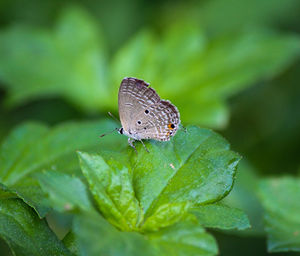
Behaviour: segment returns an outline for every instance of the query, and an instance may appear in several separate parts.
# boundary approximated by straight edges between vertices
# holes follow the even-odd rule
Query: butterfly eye
[[[149,112],[150,111],[146,109],[145,112],[145,114],[148,114]]]

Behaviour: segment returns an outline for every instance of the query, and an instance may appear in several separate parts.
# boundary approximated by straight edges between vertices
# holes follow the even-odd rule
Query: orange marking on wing
[[[169,123],[168,126],[169,129],[173,130],[174,129],[174,125],[171,123]]]

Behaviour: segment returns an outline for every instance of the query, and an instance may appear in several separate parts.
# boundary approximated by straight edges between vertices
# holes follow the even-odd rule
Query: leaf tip
[[[77,154],[79,158],[84,158],[86,154],[86,153],[79,150],[76,150],[76,154]]]

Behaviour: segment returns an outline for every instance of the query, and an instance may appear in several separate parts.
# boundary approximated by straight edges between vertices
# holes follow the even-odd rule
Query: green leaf
[[[189,215],[188,212],[190,205],[189,203],[166,203],[157,208],[155,212],[149,217],[146,219],[142,226],[142,230],[145,231],[155,231],[160,229],[161,228],[169,226],[180,221],[184,219],[190,219],[192,220],[196,218],[192,215]]]
[[[134,168],[133,171],[134,175],[133,179],[136,195],[143,207],[145,213],[147,217],[153,214],[158,207],[168,202],[177,203],[189,202],[195,205],[201,205],[218,201],[228,194],[232,188],[236,167],[240,159],[239,155],[230,150],[227,141],[217,134],[209,130],[199,128],[195,126],[188,126],[186,131],[180,130],[170,142],[157,142],[145,143],[150,153],[141,148],[137,156],[134,155],[133,164]]]
[[[198,206],[197,208],[193,208],[191,211],[197,218],[199,222],[202,226],[210,228],[227,229],[236,229],[240,230],[250,228],[250,224],[247,215],[241,210],[234,208],[229,207],[225,205],[216,203],[218,204],[214,204],[202,206]]]
[[[199,76],[189,83],[195,85],[194,88],[190,88],[183,92],[172,100],[178,107],[181,113],[185,118],[183,121],[194,123],[202,123],[211,127],[222,128],[228,125],[229,111],[226,103],[226,99],[263,79],[269,79],[281,71],[299,56],[299,39],[290,37],[285,40],[276,37],[270,38],[265,36],[255,35],[249,38],[243,35],[239,37],[223,38],[218,41],[213,43],[212,49],[207,51],[203,61],[198,67],[199,72]],[[248,43],[252,45],[259,45],[255,49],[248,46]],[[240,52],[233,53],[231,47],[236,51],[240,48]],[[225,59],[221,64],[218,59]],[[197,115],[193,114],[195,109],[197,109]],[[242,53],[243,49],[249,49]],[[235,43],[240,45],[233,46]],[[274,59],[270,57],[274,55]],[[216,63],[220,64],[217,67]],[[236,59],[231,58],[236,57]]]
[[[51,206],[59,211],[73,211],[79,209],[85,211],[89,211],[94,210],[88,196],[87,189],[84,183],[80,179],[76,177],[72,177],[68,175],[57,172],[51,171],[44,172],[35,174],[39,181],[44,192],[47,193],[51,202]]]
[[[216,255],[218,250],[217,245],[213,237],[205,232],[205,230],[195,223],[179,223],[170,227],[162,229],[156,232],[146,233],[144,236],[134,232],[122,232],[118,231],[101,217],[95,214],[89,214],[75,218],[74,229],[77,239],[81,255],[89,255],[89,256],[106,254],[104,255],[127,256],[142,255],[151,256],[160,255],[164,256],[171,255],[177,256],[186,255],[190,256],[203,255]]]
[[[223,203],[233,208],[237,208],[243,210],[247,215],[250,221],[251,225],[251,229],[247,229],[242,231],[238,231],[238,234],[244,233],[246,235],[261,236],[265,236],[263,221],[263,210],[257,193],[258,189],[259,177],[257,174],[257,170],[248,162],[244,159],[242,159],[238,166],[236,180],[234,186],[232,190],[228,196],[222,200]],[[232,232],[237,233],[233,231]]]
[[[195,255],[203,256],[216,255],[218,251],[217,245],[215,239],[210,234],[206,233],[204,229],[200,226],[196,224],[192,223],[178,223],[178,224],[168,227],[157,232],[152,233],[148,234],[148,237],[152,243],[156,247],[157,253],[154,255],[161,255],[166,256],[170,255],[183,256],[197,256]]]
[[[41,219],[42,218],[46,216],[50,209],[49,204],[47,200],[46,195],[41,188],[39,183],[37,179],[30,176],[24,178],[12,186],[9,187],[16,193],[16,195],[33,208],[35,209]]]
[[[190,80],[190,73],[186,73],[191,66],[190,62],[194,61],[196,56],[199,56],[205,48],[206,42],[206,38],[201,30],[191,24],[176,24],[166,30],[162,38],[158,38],[151,30],[143,30],[130,40],[116,55],[111,64],[113,70],[112,74],[114,81],[114,85],[119,85],[118,81],[128,75],[142,78],[154,85],[154,89],[159,89],[158,93],[162,96],[168,96],[168,98],[176,95],[183,90],[183,86]],[[172,86],[172,90],[168,89]]]
[[[226,36],[216,37],[210,40],[207,35],[195,25],[187,24],[177,24],[168,28],[159,39],[152,31],[142,31],[125,45],[116,55],[112,63],[112,69],[114,93],[116,93],[121,79],[125,76],[133,76],[142,78],[151,83],[162,98],[170,99],[180,110],[183,122],[198,123],[208,126],[220,128],[225,126],[228,121],[229,113],[226,103],[226,99],[262,79],[270,78],[283,70],[293,62],[300,54],[299,37],[295,35],[284,35],[273,33],[269,31],[252,31],[245,33],[230,34]],[[197,108],[197,115],[194,114]]]
[[[131,175],[128,168],[117,161],[118,158],[119,162],[124,156],[111,152],[111,156],[106,160],[99,155],[91,155],[83,152],[79,152],[80,166],[81,164],[82,171],[88,182],[91,191],[94,196],[99,208],[107,220],[122,230],[128,231],[137,229],[138,225],[143,221],[143,213],[140,207],[138,200],[136,199],[134,190],[132,186]]]
[[[264,179],[260,182],[259,191],[260,198],[265,211],[265,228],[268,238],[268,249],[270,252],[291,251],[300,251],[300,206],[299,202],[300,194],[300,178],[292,177],[284,177],[280,178],[272,178]]]
[[[194,123],[217,128],[222,128],[227,125],[229,118],[229,112],[226,102],[228,98],[260,80],[272,77],[286,69],[300,55],[299,36],[278,34],[263,30],[247,30],[247,33],[241,32],[210,38],[208,32],[191,22],[181,19],[164,29],[160,37],[151,30],[143,29],[138,33],[113,56],[111,63],[107,61],[107,51],[104,46],[104,37],[99,34],[96,24],[86,13],[79,9],[69,7],[61,16],[53,30],[38,29],[22,26],[11,27],[0,33],[0,78],[6,86],[8,91],[8,103],[15,105],[35,98],[61,96],[83,109],[91,112],[116,108],[117,94],[121,79],[125,76],[135,76],[150,82],[162,98],[170,99],[180,110],[183,122]]]
[[[0,147],[0,180],[7,186],[14,184],[27,175],[43,168],[58,168],[56,165],[57,162],[59,167],[69,165],[77,161],[74,152],[79,149],[98,146],[101,145],[102,147],[110,145],[114,147],[118,147],[118,141],[122,136],[115,136],[111,135],[109,139],[105,138],[99,140],[99,135],[104,132],[112,130],[115,126],[112,122],[102,121],[91,121],[89,122],[72,122],[59,125],[51,129],[43,125],[36,123],[27,123],[20,126],[13,130]],[[62,158],[64,163],[59,162]],[[70,171],[75,171],[72,167]]]
[[[145,238],[141,235],[137,233],[131,232],[120,232],[107,222],[99,215],[95,214],[88,214],[90,215],[85,215],[75,218],[74,229],[75,234],[76,234],[79,247],[80,255],[96,256],[103,255],[126,256],[155,255],[151,249],[151,246]]]
[[[148,79],[155,74],[156,70],[153,64],[157,57],[155,53],[157,41],[156,37],[151,32],[147,30],[143,30],[131,39],[129,43],[125,44],[122,49],[117,52],[111,64],[112,72],[112,76],[114,88],[114,94],[117,95],[121,79],[127,76],[132,76],[139,77],[144,79]],[[150,51],[154,54],[149,54]],[[117,100],[115,97],[115,103]]]
[[[79,8],[67,8],[62,12],[61,16],[53,30],[37,29],[21,25],[11,27],[0,33],[0,78],[7,85],[8,93],[8,98],[7,100],[10,105],[16,105],[32,99],[43,97],[61,96],[76,105],[88,111],[103,108],[109,101],[109,88],[107,83],[106,56],[106,51],[102,41],[103,39],[99,32],[99,28],[89,15]]]
[[[44,255],[46,256],[53,255],[71,255],[71,253],[66,249],[62,243],[49,228],[44,220],[40,220],[33,210],[20,199],[0,199],[0,235],[8,244],[15,255],[25,255],[23,256],[32,255],[40,256]]]
[[[17,198],[17,195],[12,191],[7,188],[7,187],[0,183],[0,199],[4,199]]]
[[[273,76],[282,70],[297,58],[300,54],[299,37],[295,35],[288,35],[284,36],[270,31],[265,31],[260,31],[231,35],[220,37],[216,40],[212,41],[209,48],[204,53],[202,57],[202,61],[198,63],[201,70],[197,79],[200,79],[201,86],[194,97],[206,98],[214,95],[218,98],[222,98],[230,96],[260,79],[264,79]]]
[[[46,126],[38,123],[26,123],[14,129],[3,142],[0,146],[0,181],[12,190],[27,203],[37,210],[40,216],[44,217],[49,208],[45,200],[45,196],[34,176],[33,178],[33,173],[38,172],[43,169],[63,171],[65,173],[75,173],[79,171],[79,166],[75,151],[81,149],[91,149],[95,148],[99,151],[104,148],[119,148],[127,145],[124,137],[116,134],[99,139],[100,134],[111,130],[116,127],[114,123],[107,121],[91,121],[89,122],[72,122],[58,125],[50,129]]]
[[[66,247],[67,248],[68,248],[70,252],[71,252],[75,255],[79,255],[78,245],[77,244],[76,237],[74,233],[75,232],[70,231],[63,239],[62,241]]]
[[[186,131],[180,130],[176,136],[169,142],[162,143],[155,141],[145,142],[150,154],[142,146],[137,144],[138,154],[133,153],[129,155],[130,162],[127,155],[113,152],[104,152],[100,155],[79,153],[80,163],[84,176],[86,177],[93,195],[102,213],[108,221],[120,229],[127,231],[137,230],[142,231],[157,230],[163,227],[169,226],[182,220],[195,219],[187,210],[193,205],[201,205],[218,201],[228,194],[232,187],[236,166],[240,158],[237,154],[229,150],[229,145],[222,137],[211,131],[193,126],[189,126]]]
[[[9,176],[12,171],[17,168],[17,164],[22,158],[22,154],[26,154],[27,149],[28,145],[35,145],[35,142],[39,140],[43,136],[47,133],[48,129],[45,125],[40,124],[36,123],[28,123],[18,127],[10,133],[8,137],[3,142],[0,149],[0,174],[1,174],[0,178],[2,182],[8,185],[12,184],[14,182],[8,182]]]

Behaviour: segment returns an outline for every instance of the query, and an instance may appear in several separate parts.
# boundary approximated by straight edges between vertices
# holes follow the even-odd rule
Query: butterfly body
[[[145,81],[132,77],[124,78],[121,83],[118,96],[119,114],[122,127],[118,132],[129,137],[129,143],[132,147],[132,140],[152,139],[162,141],[168,141],[171,137],[175,135],[180,123],[180,117],[179,112],[175,106],[169,101],[160,99],[159,95]]]

